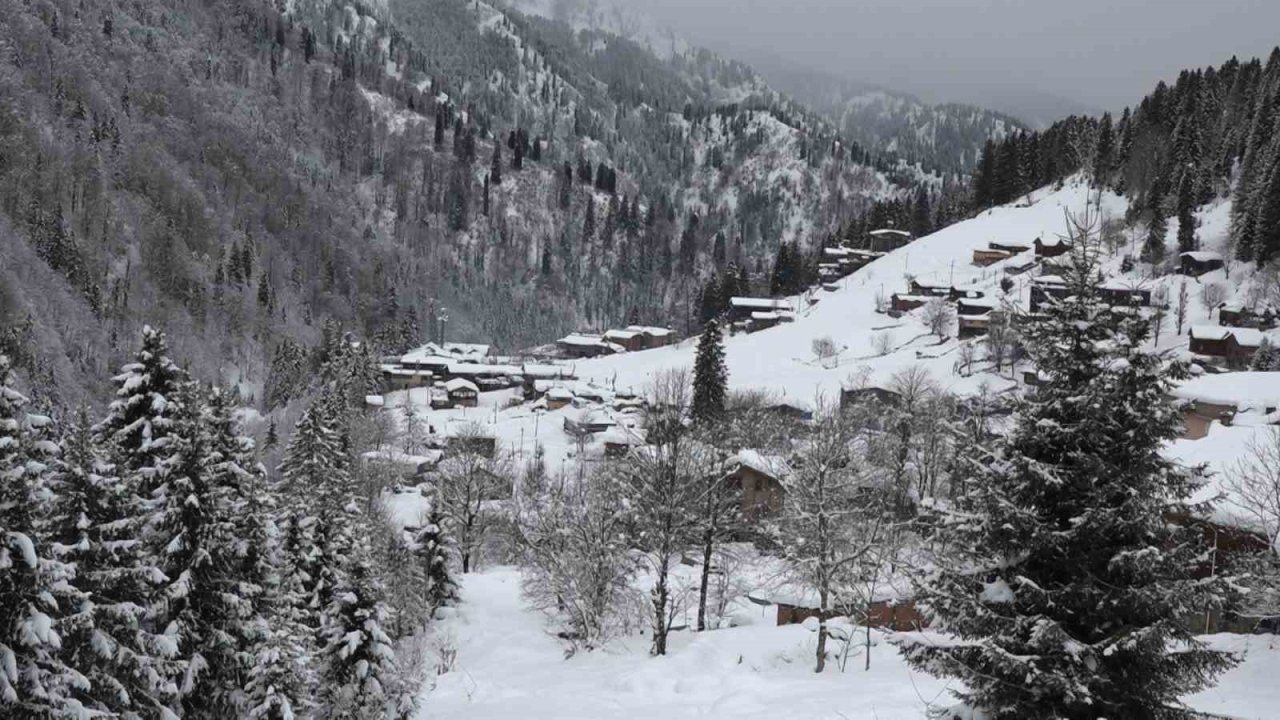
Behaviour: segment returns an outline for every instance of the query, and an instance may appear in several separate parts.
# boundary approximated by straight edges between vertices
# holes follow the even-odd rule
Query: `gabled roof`
[[[470,381],[462,378],[455,378],[445,383],[444,387],[446,391],[451,393],[464,390],[470,390],[477,393],[479,392],[478,386]]]
[[[1175,397],[1209,403],[1234,406],[1241,410],[1248,407],[1269,408],[1280,407],[1280,372],[1234,372],[1203,375],[1180,384],[1171,391]]]
[[[728,472],[732,472],[740,467],[746,467],[778,480],[788,478],[792,471],[785,458],[779,456],[766,454],[754,449],[742,449],[725,461],[725,467]]]
[[[1233,334],[1233,328],[1214,325],[1193,325],[1189,331],[1189,337],[1193,339],[1212,340],[1219,341],[1224,340]]]
[[[630,331],[638,332],[650,335],[656,337],[664,337],[670,335],[673,331],[669,328],[653,326],[629,325],[626,329]]]
[[[1205,251],[1188,251],[1180,254],[1180,258],[1187,258],[1199,262],[1222,261],[1223,257],[1220,253]]]

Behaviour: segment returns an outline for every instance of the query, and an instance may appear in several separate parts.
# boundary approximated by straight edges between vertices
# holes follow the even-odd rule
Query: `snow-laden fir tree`
[[[693,394],[691,413],[694,420],[700,423],[712,422],[724,415],[728,379],[722,333],[718,321],[712,319],[706,323],[698,342],[694,367]]]
[[[89,681],[62,661],[60,637],[53,623],[58,610],[55,598],[56,586],[70,581],[70,572],[38,537],[37,514],[50,461],[60,452],[56,444],[42,435],[49,418],[25,413],[26,399],[12,386],[8,358],[0,354],[0,716],[8,718],[43,718],[79,714],[80,704],[72,698],[73,691],[86,689]]]
[[[1049,307],[1044,318],[1028,323],[1023,331],[1028,353],[1047,380],[1018,409],[1016,425],[973,470],[966,494],[939,521],[936,543],[951,550],[918,585],[916,600],[948,640],[907,636],[901,646],[912,666],[961,681],[963,704],[994,720],[1194,717],[1177,699],[1207,687],[1234,659],[1195,640],[1184,621],[1190,615],[1228,608],[1234,594],[1228,578],[1196,576],[1203,556],[1201,533],[1176,523],[1197,511],[1186,502],[1203,480],[1203,470],[1182,467],[1160,455],[1163,444],[1177,436],[1180,418],[1166,396],[1180,368],[1143,349],[1150,331],[1143,317],[1104,305],[1095,296],[1096,276],[1085,254],[1092,244],[1088,219],[1071,223],[1076,257],[1072,296]]]
[[[440,608],[451,605],[458,600],[458,587],[450,569],[450,565],[456,555],[456,551],[444,530],[444,517],[437,503],[433,501],[427,520],[414,536],[412,550],[421,566],[425,582],[423,588],[425,604],[432,615]]]
[[[389,618],[380,581],[372,571],[367,535],[360,538],[344,538],[348,552],[331,601],[324,611],[321,632],[323,670],[320,677],[320,689],[315,715],[318,720],[393,718],[398,715],[394,695],[386,685],[393,678],[395,657],[391,639],[384,630]],[[356,525],[355,506],[352,502],[347,511],[349,525]]]
[[[90,585],[96,605],[94,646],[114,664],[111,676],[119,685],[110,696],[126,710],[125,715],[172,717],[180,704],[178,684],[183,670],[177,640],[166,620],[168,610],[163,588],[172,582],[160,566],[167,564],[155,522],[157,510],[165,505],[168,474],[182,440],[178,433],[186,376],[169,358],[163,333],[146,326],[140,351],[114,380],[117,392],[106,417],[93,428],[94,439],[114,469],[115,489],[106,496],[111,505],[103,510],[100,530],[110,558]]]

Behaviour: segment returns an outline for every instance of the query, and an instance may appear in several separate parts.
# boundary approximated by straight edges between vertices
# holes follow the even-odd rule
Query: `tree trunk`
[[[820,591],[820,600],[818,610],[819,625],[816,652],[816,662],[815,673],[821,673],[825,670],[826,654],[827,630],[827,605],[828,593],[824,587]]]
[[[697,631],[701,632],[706,629],[706,610],[708,595],[710,567],[712,559],[716,526],[714,517],[713,502],[709,494],[708,499],[708,526],[704,534],[703,557],[703,562],[701,570],[697,624]]]
[[[667,561],[665,557],[660,566],[655,586],[652,592],[654,612],[654,634],[652,655],[658,656],[666,654],[667,644],[666,608],[668,600],[668,591],[667,584],[668,580]]]

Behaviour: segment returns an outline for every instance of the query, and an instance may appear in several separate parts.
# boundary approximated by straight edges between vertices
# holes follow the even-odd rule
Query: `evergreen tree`
[[[44,491],[48,462],[59,452],[55,443],[42,435],[50,420],[24,412],[25,398],[11,386],[9,358],[0,354],[0,716],[19,718],[57,717],[74,714],[80,703],[71,697],[73,691],[87,689],[88,680],[65,665],[60,654],[61,639],[53,623],[58,610],[54,592],[66,595],[69,588],[58,588],[70,582],[72,571],[52,554],[38,534],[36,510]]]
[[[1280,154],[1278,154],[1271,170],[1269,180],[1265,187],[1265,193],[1260,199],[1259,213],[1253,240],[1253,259],[1262,265],[1280,257]]]
[[[1280,371],[1280,348],[1273,346],[1269,338],[1264,336],[1261,341],[1251,360],[1250,370],[1255,371]]]
[[[1111,113],[1107,112],[1102,115],[1098,131],[1097,139],[1093,161],[1094,180],[1097,185],[1105,185],[1110,182],[1113,170],[1113,164],[1115,149],[1115,137]]]
[[[984,209],[996,204],[995,194],[996,161],[997,147],[995,141],[988,138],[981,152],[973,178],[973,204],[976,209]]]
[[[1159,182],[1152,189],[1148,200],[1149,204],[1150,218],[1148,224],[1147,236],[1143,246],[1142,255],[1143,260],[1157,266],[1165,260],[1166,248],[1167,222],[1163,205],[1163,196]]]
[[[1198,249],[1198,242],[1196,234],[1196,221],[1194,215],[1196,200],[1194,192],[1194,178],[1192,173],[1184,172],[1179,186],[1177,202],[1178,231],[1177,229],[1178,248],[1180,253],[1190,252]]]
[[[454,604],[458,599],[458,587],[450,570],[450,566],[456,553],[444,529],[444,520],[437,503],[433,502],[431,511],[427,522],[414,536],[413,551],[421,565],[425,579],[424,590],[424,603],[432,614],[439,608]]]
[[[1233,662],[1229,653],[1212,650],[1192,636],[1184,620],[1195,614],[1230,607],[1230,582],[1222,577],[1195,578],[1204,549],[1200,530],[1170,524],[1168,518],[1193,515],[1186,501],[1203,482],[1204,470],[1181,467],[1160,454],[1165,444],[1177,436],[1180,415],[1167,399],[1171,383],[1183,370],[1142,349],[1150,331],[1147,320],[1101,304],[1095,293],[1096,274],[1081,251],[1090,241],[1075,237],[1077,268],[1069,278],[1073,293],[1024,330],[1026,348],[1047,381],[1019,407],[1015,428],[979,463],[953,516],[939,519],[940,545],[957,549],[920,583],[916,598],[939,629],[955,637],[946,643],[904,641],[901,647],[912,666],[963,681],[963,702],[992,720],[1049,718],[1198,718],[1177,699],[1202,689]]]
[[[350,551],[343,559],[345,567],[337,588],[325,610],[321,629],[323,668],[321,675],[319,700],[315,717],[319,720],[386,717],[390,696],[384,689],[391,679],[394,663],[394,654],[390,638],[383,629],[388,619],[388,609],[382,598],[382,585],[373,573],[367,540],[361,539],[349,545]],[[349,516],[354,507],[348,506],[348,517],[338,522],[354,523],[355,519]]]
[[[770,294],[776,296],[790,294],[791,290],[794,285],[795,271],[790,244],[783,242],[779,247],[774,264],[770,285]]]
[[[727,372],[723,342],[723,336],[718,322],[713,319],[706,323],[698,342],[694,367],[693,396],[691,413],[695,421],[705,423],[713,422],[723,416],[727,393]]]
[[[589,193],[586,198],[586,205],[582,240],[585,245],[591,243],[594,239],[596,229],[595,206],[594,198]]]
[[[491,168],[489,176],[492,184],[499,187],[502,183],[502,161],[501,150],[502,146],[500,142],[495,142],[491,165]]]

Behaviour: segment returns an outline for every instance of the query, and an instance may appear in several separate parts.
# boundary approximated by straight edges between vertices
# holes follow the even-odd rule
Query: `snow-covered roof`
[[[1063,277],[1056,275],[1040,275],[1033,279],[1033,283],[1044,285],[1065,285],[1066,281]]]
[[[1277,344],[1277,339],[1273,334],[1252,328],[1230,328],[1231,334],[1235,336],[1236,342],[1240,345],[1246,347],[1256,347],[1260,346],[1264,338],[1270,339],[1273,345]]]
[[[614,426],[601,435],[602,442],[610,444],[633,446],[638,446],[644,444],[644,439],[640,433],[635,429],[622,426]]]
[[[873,236],[879,236],[891,234],[902,236],[910,237],[911,233],[903,230],[888,228],[879,229],[870,231],[869,234]]]
[[[1232,373],[1205,374],[1180,384],[1171,392],[1178,398],[1216,404],[1234,406],[1240,409],[1251,408],[1274,408],[1280,406],[1280,372],[1236,372]]]
[[[1219,253],[1206,251],[1190,251],[1179,254],[1183,258],[1188,258],[1197,262],[1202,262],[1219,261],[1223,260],[1223,256]]]
[[[851,255],[852,253],[849,249],[841,247],[824,247],[823,252],[826,256],[843,258]]]
[[[1189,337],[1193,339],[1214,340],[1223,340],[1232,334],[1234,328],[1230,328],[1214,325],[1193,325],[1189,331]]]
[[[605,333],[604,339],[621,340],[630,340],[642,334],[640,331],[626,330],[610,330]]]
[[[444,388],[451,393],[459,391],[468,390],[478,393],[479,389],[476,384],[463,378],[455,378],[444,383]]]
[[[1125,291],[1138,292],[1150,290],[1149,285],[1143,281],[1112,277],[1105,280],[1097,285],[1098,289],[1114,291]]]
[[[630,331],[641,332],[656,337],[664,337],[671,334],[672,330],[668,328],[655,326],[651,326],[630,325],[626,329]]]
[[[563,386],[557,386],[546,391],[546,396],[551,399],[562,400],[571,400],[574,396],[572,392]]]
[[[557,341],[559,344],[575,346],[598,346],[603,344],[603,339],[601,336],[576,333],[572,333]]]
[[[783,479],[791,475],[791,468],[784,457],[773,455],[766,455],[755,449],[742,449],[726,460],[725,467],[730,470],[740,467],[746,467],[776,479]]]
[[[792,306],[788,300],[782,299],[759,298],[749,297],[732,297],[730,301],[732,306],[742,308],[754,308],[768,310],[773,310],[777,309],[786,310],[791,310]]]
[[[406,364],[418,364],[432,360],[441,361],[463,359],[478,359],[488,355],[491,347],[485,344],[447,342],[442,344],[431,342],[411,351],[400,358],[400,362]]]
[[[381,450],[368,451],[362,454],[362,459],[369,462],[385,462],[418,468],[424,465],[433,466],[443,458],[443,451],[430,449],[415,453],[406,453],[392,449],[383,449]]]
[[[775,320],[779,319],[779,315],[774,312],[758,312],[752,312],[751,317],[754,320]]]
[[[373,407],[385,407],[385,400],[382,395],[372,394],[370,395],[366,395],[364,399],[366,406]]]

